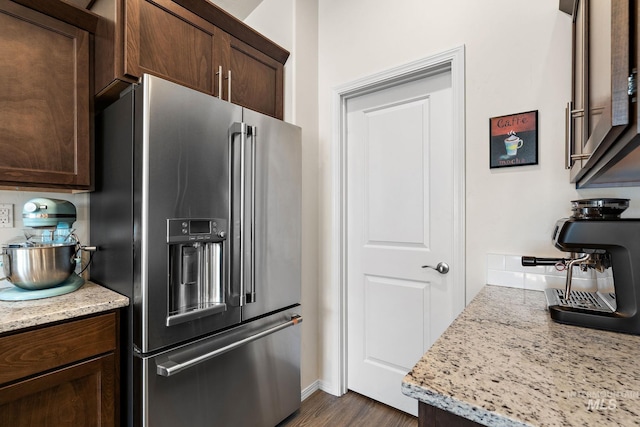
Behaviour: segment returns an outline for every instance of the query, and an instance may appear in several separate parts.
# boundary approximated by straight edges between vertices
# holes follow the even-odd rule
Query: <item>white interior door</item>
[[[453,252],[454,224],[453,102],[450,70],[435,75],[389,87],[349,99],[346,107],[347,177],[347,316],[348,388],[401,410],[417,415],[417,401],[401,394],[401,380],[457,315],[454,287],[450,274],[443,274],[423,265],[436,267],[440,261],[455,269]]]

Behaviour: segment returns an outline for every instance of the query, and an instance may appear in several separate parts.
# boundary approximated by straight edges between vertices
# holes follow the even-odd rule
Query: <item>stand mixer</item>
[[[555,247],[572,255],[568,258],[544,258],[522,257],[522,266],[549,265],[563,265],[567,272],[565,289],[546,289],[545,294],[551,319],[561,323],[640,335],[640,219],[622,219],[619,214],[628,207],[629,199],[583,199],[572,202],[574,215],[569,218],[564,218],[557,221],[552,237]],[[612,267],[615,292],[597,292],[571,291],[573,267],[603,271]]]
[[[76,207],[71,203],[64,200],[44,198],[34,198],[24,204],[22,214],[24,229],[24,238],[15,239],[2,247],[2,260],[4,277],[0,278],[6,280],[16,286],[0,290],[0,300],[15,301],[45,298],[61,295],[78,290],[84,283],[84,279],[74,272],[79,260],[77,254],[80,249],[95,250],[95,248],[81,247],[71,227],[76,220]]]

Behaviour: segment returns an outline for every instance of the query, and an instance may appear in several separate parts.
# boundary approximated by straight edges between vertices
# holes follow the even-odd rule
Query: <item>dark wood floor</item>
[[[302,402],[301,409],[281,423],[277,427],[302,427],[321,426],[340,427],[371,426],[398,427],[415,427],[419,424],[417,418],[351,391],[341,397],[337,397],[318,390]]]

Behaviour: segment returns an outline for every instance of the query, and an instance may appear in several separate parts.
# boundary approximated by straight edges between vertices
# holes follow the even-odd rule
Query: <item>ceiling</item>
[[[243,21],[263,0],[208,0],[223,9],[238,19]]]

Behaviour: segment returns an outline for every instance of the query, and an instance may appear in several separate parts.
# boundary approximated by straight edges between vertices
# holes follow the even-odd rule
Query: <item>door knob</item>
[[[431,266],[427,265],[423,265],[422,268],[429,268],[433,269],[437,271],[441,274],[446,274],[448,273],[450,268],[448,264],[444,262],[439,262],[436,267]]]

